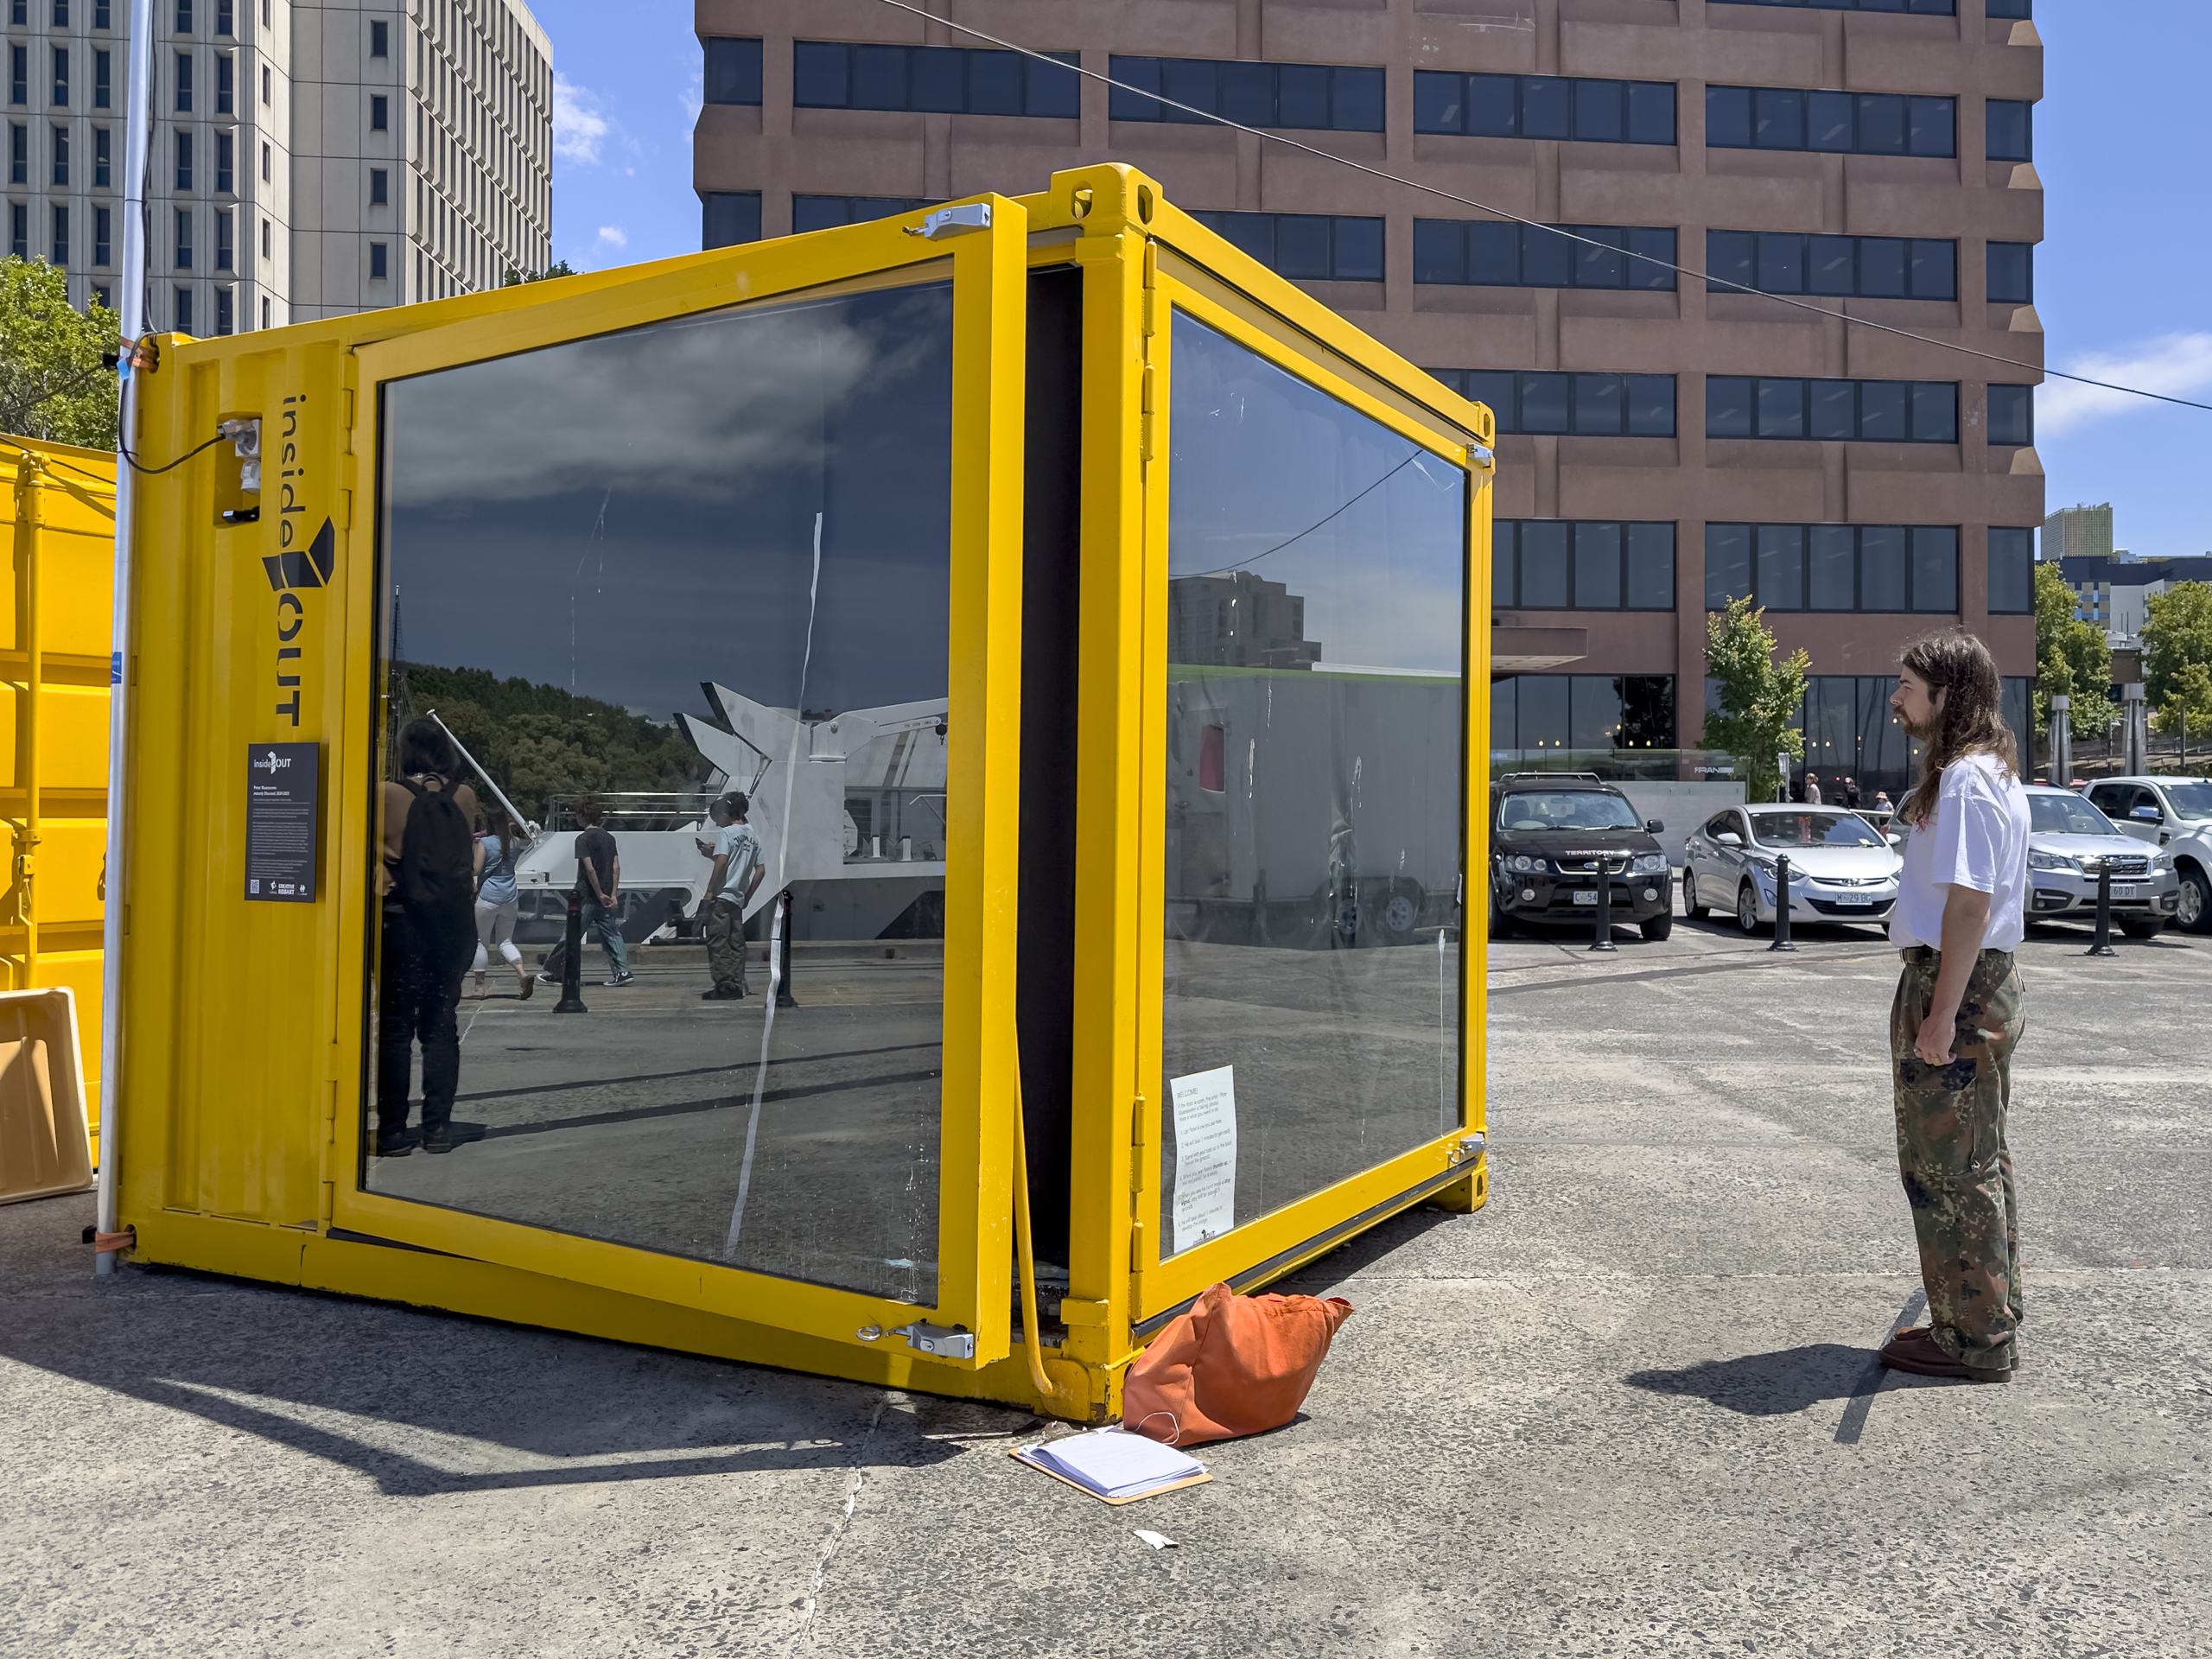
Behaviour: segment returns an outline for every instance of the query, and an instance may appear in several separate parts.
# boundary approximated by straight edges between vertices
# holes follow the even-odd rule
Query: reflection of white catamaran
[[[860,939],[938,937],[942,931],[947,702],[944,698],[848,711],[811,719],[755,702],[719,684],[702,687],[721,723],[683,714],[677,716],[687,738],[715,770],[701,797],[689,797],[690,821],[669,829],[624,828],[621,796],[606,797],[622,862],[626,937],[667,936],[677,913],[693,914],[705,894],[710,868],[696,844],[707,823],[700,803],[734,789],[749,796],[748,822],[766,853],[766,873],[747,907],[748,919],[760,916],[785,887],[792,890],[795,938]],[[539,833],[518,868],[524,915],[517,937],[550,942],[565,923],[565,896],[575,881],[575,833],[556,829]]]

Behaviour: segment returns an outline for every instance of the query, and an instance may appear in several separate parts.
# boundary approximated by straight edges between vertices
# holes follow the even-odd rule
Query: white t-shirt
[[[748,824],[734,823],[714,827],[696,842],[702,853],[709,856],[724,855],[728,859],[723,875],[723,887],[711,896],[734,903],[743,903],[746,880],[753,865],[760,859],[760,849],[757,836]]]
[[[2011,951],[2024,938],[2031,817],[2023,785],[1991,754],[1977,753],[1951,763],[1943,771],[1936,815],[1925,828],[1907,827],[1898,898],[1890,921],[1890,940],[1901,947],[1923,945],[1940,949],[1946,886],[1962,886],[1991,894],[1991,906],[1980,949]]]

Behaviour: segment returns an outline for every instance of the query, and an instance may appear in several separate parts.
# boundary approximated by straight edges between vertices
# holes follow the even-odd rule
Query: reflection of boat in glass
[[[759,917],[779,892],[793,890],[793,938],[849,939],[942,937],[947,700],[944,698],[806,716],[757,702],[719,684],[702,686],[717,719],[679,714],[681,730],[715,771],[699,793],[610,793],[600,797],[622,855],[625,936],[637,941],[675,931],[704,899],[711,867],[696,845],[709,828],[706,806],[721,793],[738,790],[749,797],[748,823],[764,848],[767,871],[747,907],[748,921]],[[521,940],[551,942],[565,926],[565,896],[575,880],[575,825],[558,802],[518,868]]]

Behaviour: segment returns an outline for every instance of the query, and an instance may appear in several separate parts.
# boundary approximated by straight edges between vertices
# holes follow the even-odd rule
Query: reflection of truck
[[[767,870],[747,907],[748,921],[760,922],[771,901],[787,887],[793,892],[793,937],[803,939],[941,937],[943,914],[946,701],[943,699],[843,712],[808,721],[754,702],[717,684],[703,688],[721,723],[679,715],[684,734],[716,770],[702,792],[691,796],[603,796],[622,862],[624,935],[635,941],[682,927],[704,898],[711,864],[698,850],[707,803],[727,790],[742,791],[751,798],[747,821],[764,849]],[[575,882],[575,825],[540,832],[518,865],[518,941],[550,943],[564,931],[566,895]]]
[[[1456,921],[1461,860],[1463,683],[1459,677],[1359,669],[1272,671],[1172,664],[1167,690],[1166,918],[1170,938],[1311,949],[1411,943]]]

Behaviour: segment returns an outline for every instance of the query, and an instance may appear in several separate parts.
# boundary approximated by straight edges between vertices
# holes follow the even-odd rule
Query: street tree
[[[102,363],[102,354],[117,349],[118,322],[98,301],[80,314],[68,302],[66,272],[50,264],[11,256],[0,262],[0,431],[111,451],[117,442],[118,382],[114,372]]]
[[[501,283],[503,287],[525,284],[570,276],[578,274],[565,260],[559,260],[540,270],[526,271],[510,267],[503,275]]]
[[[1707,675],[1717,685],[1719,707],[1705,715],[1704,744],[1735,756],[1745,777],[1748,800],[1772,799],[1781,783],[1776,758],[1785,752],[1795,760],[1804,756],[1804,735],[1790,725],[1800,715],[1808,683],[1809,655],[1802,648],[1777,664],[1776,636],[1764,624],[1764,609],[1753,609],[1748,598],[1732,599],[1726,611],[1708,614]]]
[[[2077,599],[2054,561],[2044,561],[2035,566],[2035,588],[2037,675],[2034,696],[2034,715],[2037,731],[2047,731],[2051,714],[2050,697],[2063,693],[2070,696],[2069,729],[2076,742],[2104,738],[2119,711],[2108,695],[2112,681],[2111,650],[2104,631],[2076,617]]]
[[[2176,691],[2188,667],[2212,667],[2212,582],[2184,582],[2173,584],[2165,593],[2150,595],[2146,603],[2148,616],[2142,631],[2145,697],[2154,708],[2163,708]]]
[[[2171,677],[2165,698],[2155,706],[2150,721],[2158,734],[2195,741],[2201,747],[2212,748],[2212,664],[2200,661],[2189,663]]]

